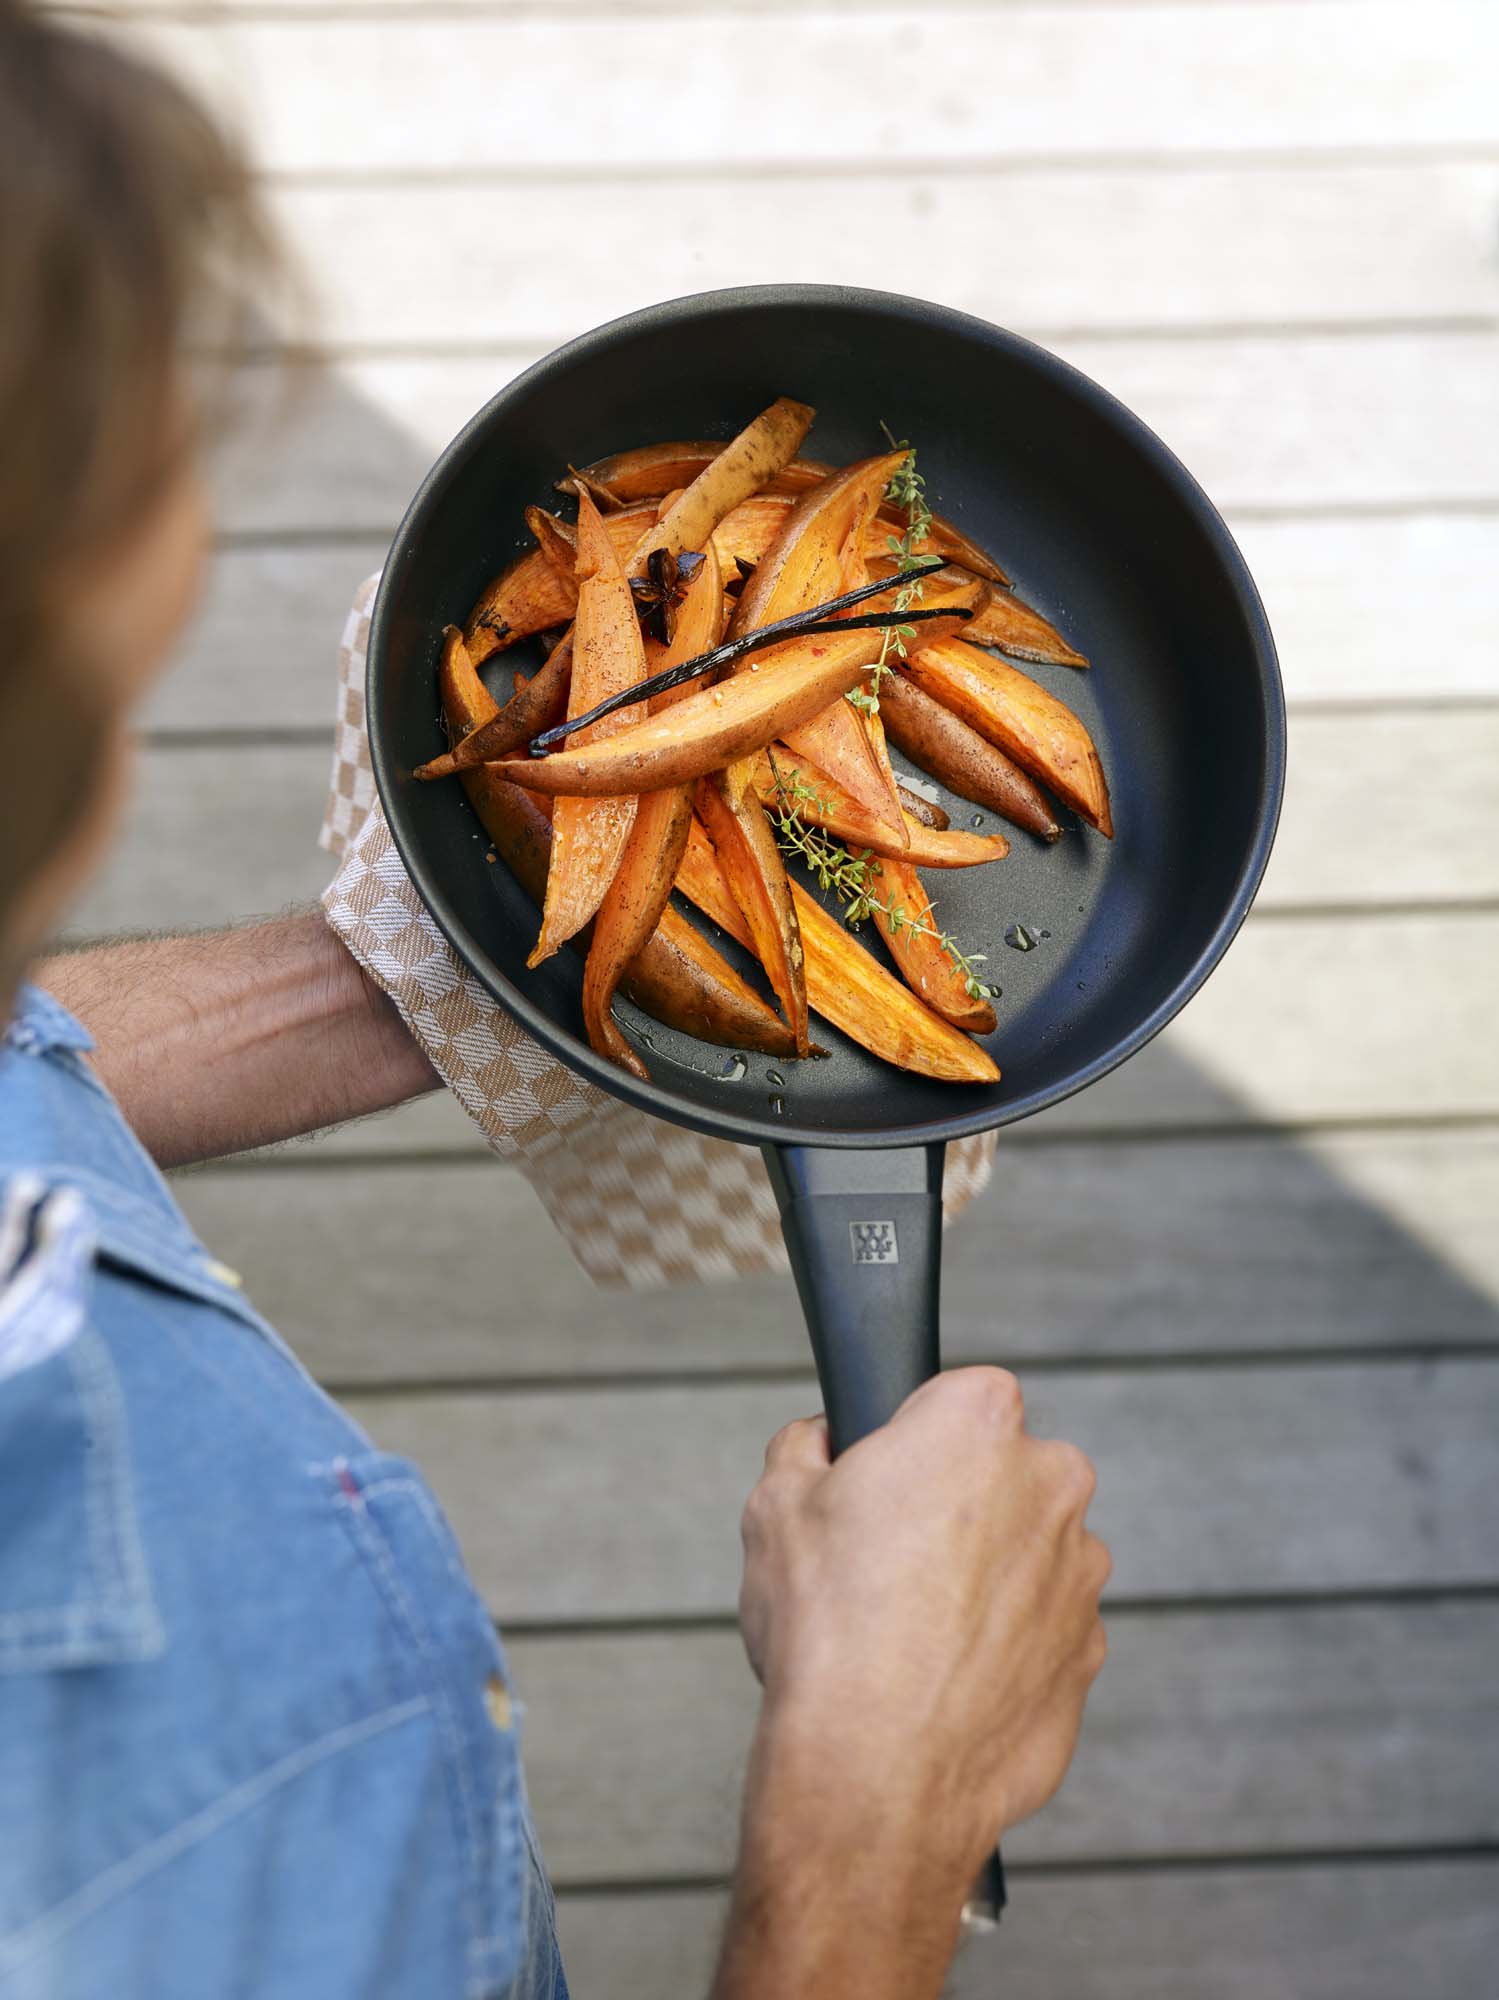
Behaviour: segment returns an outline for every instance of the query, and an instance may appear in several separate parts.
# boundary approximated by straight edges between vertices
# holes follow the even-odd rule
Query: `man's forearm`
[[[51,958],[38,969],[36,979],[82,1020],[96,1038],[95,1066],[149,1151],[165,1167],[266,1145],[390,1106],[434,1087],[438,1080],[388,999],[375,987],[329,929],[320,910],[311,909],[236,930],[126,941]]]
[[[860,1764],[821,1750],[814,1729],[766,1716],[757,1735],[747,1783],[740,1855],[713,2000],[937,2000],[959,1935],[967,1855],[938,1799],[905,1798],[878,1762]]]

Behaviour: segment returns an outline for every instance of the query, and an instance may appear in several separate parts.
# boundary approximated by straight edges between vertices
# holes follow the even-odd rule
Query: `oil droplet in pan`
[[[1025,925],[1018,923],[1013,923],[1005,930],[1004,939],[1007,945],[1019,951],[1027,952],[1035,948],[1039,941],[1037,933]]]
[[[779,1090],[785,1087],[785,1078],[780,1072],[774,1069],[769,1069],[766,1074],[766,1081],[775,1089]]]
[[[769,1109],[776,1115],[785,1115],[785,1100],[781,1095],[773,1093],[768,1096]]]
[[[746,1075],[747,1065],[745,1058],[738,1054],[733,1054],[726,1059],[718,1074],[721,1080],[732,1081],[740,1080]]]

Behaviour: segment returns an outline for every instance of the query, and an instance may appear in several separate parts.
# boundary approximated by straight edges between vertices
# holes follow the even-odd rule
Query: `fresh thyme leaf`
[[[906,514],[906,529],[902,535],[887,535],[886,543],[901,574],[923,563],[917,550],[929,537],[933,518],[925,494],[924,478],[917,469],[915,449],[905,440],[897,442],[887,424],[880,424],[893,450],[905,451],[906,457],[890,478],[884,497],[885,503],[901,508]],[[906,640],[915,637],[913,626],[888,627],[866,688],[853,691],[845,698],[871,715],[878,713],[879,692],[884,676],[893,669],[892,655],[906,658]],[[917,579],[898,590],[892,602],[896,611],[907,611],[921,598],[922,584]]]
[[[869,849],[855,854],[817,827],[807,825],[799,807],[826,813],[828,804],[805,780],[798,769],[785,775],[772,753],[768,753],[778,802],[768,810],[782,851],[803,861],[820,887],[844,904],[843,921],[853,929],[877,912],[884,916],[897,936],[904,929],[934,938],[962,978],[968,997],[977,1000],[998,997],[1000,989],[983,981],[976,968],[986,960],[983,953],[965,953],[951,934],[941,930],[928,917],[914,918],[899,904],[878,892],[878,864]]]

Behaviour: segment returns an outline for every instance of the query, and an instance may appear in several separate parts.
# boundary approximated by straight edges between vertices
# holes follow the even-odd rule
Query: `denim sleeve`
[[[565,2000],[550,1898],[526,1809],[516,1700],[501,1646],[436,1501],[415,1466],[380,1453],[314,1384],[194,1238],[103,1094],[43,1017],[32,1017],[0,1072],[0,2000],[544,2000]],[[3,1202],[20,1181],[28,1219]]]

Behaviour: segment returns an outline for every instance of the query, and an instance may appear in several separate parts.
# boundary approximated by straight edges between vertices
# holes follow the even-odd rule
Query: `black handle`
[[[811,1343],[835,1455],[888,1421],[910,1393],[938,1371],[944,1144],[918,1148],[859,1151],[768,1146],[763,1150]],[[1007,1901],[1003,1870],[997,1851],[982,1873],[965,1908],[965,1921],[975,1928],[993,1926]]]

